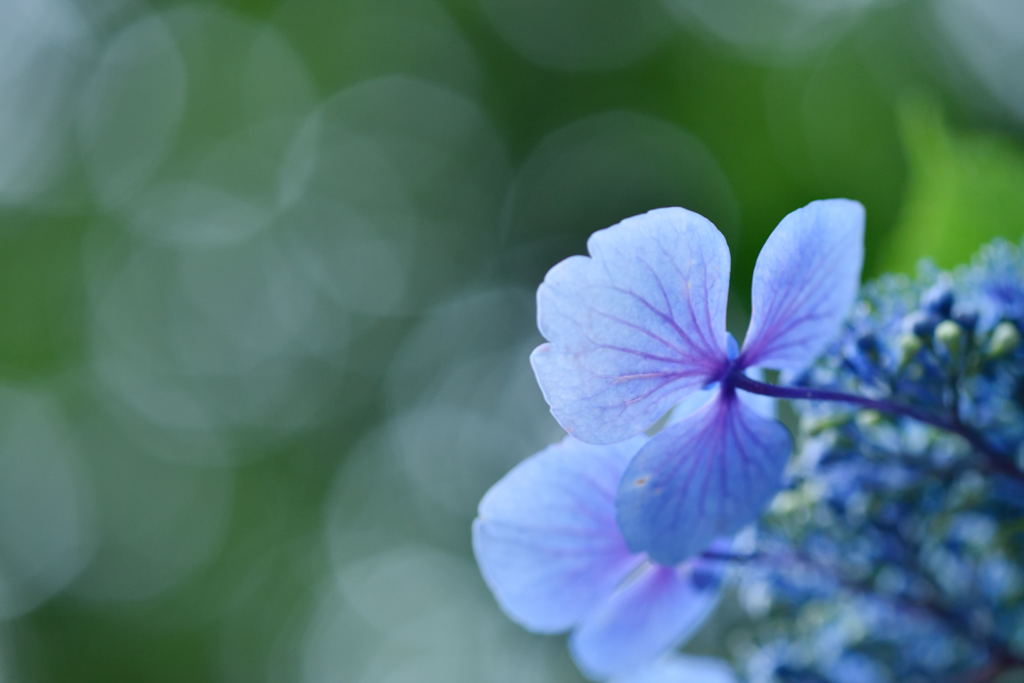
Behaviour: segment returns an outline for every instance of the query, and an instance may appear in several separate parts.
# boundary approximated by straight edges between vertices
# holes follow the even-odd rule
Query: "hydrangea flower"
[[[756,561],[745,563],[738,575],[740,601],[752,618],[748,633],[734,633],[736,663],[750,683],[790,680],[853,682],[887,680],[991,681],[1024,671],[1024,534],[1019,533],[1024,496],[1024,352],[1024,245],[998,241],[983,248],[970,264],[946,273],[923,263],[917,276],[890,275],[868,284],[833,344],[796,383],[803,387],[836,390],[912,404],[983,433],[998,458],[989,457],[954,432],[896,414],[861,410],[829,401],[796,402],[802,445],[789,470],[789,484],[759,522]]]
[[[682,664],[653,664],[657,658],[686,639],[704,620],[717,602],[724,568],[719,560],[698,558],[672,566],[660,566],[628,548],[615,521],[615,492],[627,465],[646,439],[638,436],[610,446],[591,445],[568,437],[517,465],[483,497],[473,528],[473,546],[483,577],[505,612],[516,622],[535,633],[556,633],[571,630],[570,649],[581,670],[594,679],[648,680],[663,668],[680,669]]]
[[[588,242],[589,256],[572,256],[551,269],[538,291],[538,327],[547,341],[531,355],[534,372],[554,416],[572,437],[592,444],[612,444],[643,434],[673,407],[705,387],[716,386],[715,396],[695,413],[667,427],[640,447],[623,474],[617,496],[617,519],[628,547],[663,565],[674,565],[708,547],[715,537],[730,536],[753,520],[777,490],[792,442],[783,424],[757,414],[734,385],[747,369],[762,367],[796,374],[808,366],[833,338],[856,296],[863,257],[864,207],[848,199],[818,200],[786,216],[767,240],[757,260],[753,277],[751,322],[741,351],[730,340],[725,324],[730,258],[724,237],[706,218],[681,208],[657,209],[592,234]]]

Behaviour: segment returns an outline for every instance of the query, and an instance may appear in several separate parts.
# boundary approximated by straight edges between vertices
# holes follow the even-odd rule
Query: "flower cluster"
[[[571,649],[583,672],[598,680],[639,674],[692,631],[714,606],[734,535],[755,520],[780,488],[793,440],[758,393],[772,395],[772,388],[751,378],[750,371],[767,368],[799,375],[835,336],[856,295],[862,260],[864,209],[852,200],[817,201],[786,216],[765,244],[754,268],[751,321],[741,349],[724,329],[730,262],[724,238],[707,219],[683,209],[659,209],[595,233],[588,242],[589,257],[572,257],[552,268],[538,292],[538,323],[547,342],[532,354],[533,367],[553,415],[571,436],[519,465],[485,495],[474,528],[474,548],[484,577],[507,614],[537,633],[573,630]],[[671,410],[674,416],[652,437],[646,433]]]
[[[758,560],[743,572],[740,593],[756,624],[737,656],[751,681],[992,680],[1006,670],[1024,665],[1024,384],[1024,254],[1019,246],[998,242],[983,249],[973,263],[949,274],[925,265],[916,279],[890,276],[866,286],[840,337],[798,382],[808,387],[840,389],[876,399],[916,405],[929,418],[955,427],[943,430],[918,420],[824,402],[798,403],[801,445],[791,471],[791,481],[760,525]]]
[[[570,648],[582,671],[593,679],[650,683],[745,680],[848,683],[914,680],[992,680],[1024,666],[1024,250],[1003,242],[987,246],[971,264],[949,274],[924,264],[917,278],[889,276],[865,287],[857,304],[864,210],[846,199],[811,203],[783,220],[762,249],[754,275],[752,319],[742,349],[723,328],[729,261],[723,238],[705,219],[681,209],[663,209],[626,220],[591,237],[588,257],[572,257],[553,268],[538,292],[538,325],[548,341],[532,354],[533,368],[553,414],[571,436],[519,464],[484,497],[473,529],[474,547],[484,578],[509,616],[536,633],[571,631]],[[668,654],[705,621],[729,576],[738,576],[739,599],[752,619],[732,639],[731,664]],[[774,414],[776,398],[795,399],[796,446]],[[780,370],[787,386],[762,383],[759,368]],[[739,549],[735,533],[757,520],[756,533]],[[652,436],[648,431],[670,411],[670,418]]]

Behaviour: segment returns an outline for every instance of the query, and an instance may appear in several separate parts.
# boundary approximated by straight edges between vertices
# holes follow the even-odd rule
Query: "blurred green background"
[[[706,214],[727,234],[734,258],[732,330],[743,333],[751,267],[764,238],[784,214],[817,197],[852,196],[868,206],[868,274],[911,269],[923,255],[954,265],[991,236],[1024,233],[1024,8],[1018,0],[715,0],[276,0],[146,3],[134,0],[0,0],[0,678],[5,681],[303,683],[574,681],[577,677],[560,642],[523,633],[500,614],[474,569],[468,528],[481,493],[513,464],[559,436],[530,374],[534,288],[551,264],[582,249],[589,232],[650,208],[678,204]],[[695,641],[698,651],[724,647],[714,630]]]

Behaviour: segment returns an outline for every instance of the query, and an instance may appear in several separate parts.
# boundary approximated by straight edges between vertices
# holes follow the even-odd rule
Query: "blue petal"
[[[699,390],[688,396],[673,409],[667,423],[672,424],[682,421],[719,396],[720,382],[715,382],[707,388]],[[763,416],[773,418],[777,416],[777,399],[766,395],[745,392],[739,395],[744,403]],[[752,368],[745,374],[758,381],[764,381],[766,372],[761,368]]]
[[[629,551],[616,524],[614,499],[619,480],[629,461],[646,440],[640,437],[612,446],[592,446],[569,437],[520,463],[488,491],[481,502],[473,528],[473,548],[484,579],[509,617],[531,631],[549,633],[567,630],[609,594],[643,560]]]
[[[776,418],[777,414],[777,407],[778,399],[766,395],[743,392],[738,396],[746,405],[762,416],[770,418]],[[751,378],[758,381],[765,381],[765,372],[763,368],[752,368],[745,373]]]
[[[537,347],[530,360],[553,415],[570,434],[590,443],[611,443],[643,432],[688,394],[704,386],[726,358],[725,316],[729,274],[729,253],[724,238],[711,223],[699,215],[679,208],[654,210],[595,233],[587,243],[592,257],[573,256],[552,268],[538,291],[538,323],[541,332],[550,343]]]
[[[720,594],[719,569],[700,562],[692,562],[677,568],[648,565],[633,581],[623,587],[588,616],[572,635],[570,649],[580,669],[589,677],[600,679],[636,671],[685,641],[704,621],[715,605]]]
[[[737,679],[732,669],[724,661],[713,658],[681,655],[672,655],[662,659],[629,675],[615,678],[611,683],[737,683]]]
[[[618,521],[631,549],[648,553],[653,560],[662,564],[675,564],[705,549],[715,537],[732,535],[754,520],[780,487],[782,473],[791,448],[790,435],[781,423],[762,416],[738,395],[721,395],[688,418],[667,427],[644,446],[627,468],[620,485],[617,502]]]
[[[864,208],[857,202],[845,199],[832,199],[813,202],[785,217],[767,240],[757,260],[752,285],[752,315],[742,354],[744,367],[759,365],[795,373],[807,367],[836,335],[857,295],[863,258]]]
[[[667,422],[669,425],[677,423],[686,419],[715,399],[718,395],[720,386],[717,382],[709,388],[698,390],[689,395],[673,408],[671,413]]]

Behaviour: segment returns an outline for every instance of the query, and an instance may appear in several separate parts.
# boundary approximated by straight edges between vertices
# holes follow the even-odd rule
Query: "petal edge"
[[[742,351],[743,367],[762,366],[796,373],[808,366],[836,335],[857,295],[863,261],[864,207],[858,202],[847,199],[818,200],[792,212],[781,221],[765,243],[756,261],[752,289],[752,314]]]
[[[720,592],[721,570],[697,560],[678,567],[651,566],[601,605],[581,623],[570,639],[570,649],[575,660],[584,673],[596,680],[626,674],[642,668],[689,638],[704,622],[717,603]]]
[[[630,463],[619,486],[617,501],[617,520],[630,548],[636,552],[645,552],[657,563],[673,565],[706,549],[716,537],[729,537],[754,520],[780,487],[782,475],[792,444],[790,434],[780,422],[764,417],[737,395],[721,395],[686,419],[667,427],[648,442]]]
[[[680,208],[665,208],[635,216],[592,235],[587,244],[591,257],[573,256],[556,265],[548,273],[537,294],[539,329],[549,343],[538,347],[531,356],[532,366],[553,415],[570,434],[590,443],[612,443],[643,432],[690,393],[704,385],[724,360],[726,347],[725,316],[729,274],[729,252],[723,236],[706,218]]]
[[[614,519],[614,496],[619,479],[629,460],[646,439],[638,438],[613,446],[592,446],[568,437],[518,464],[488,491],[482,499],[472,532],[474,553],[485,581],[508,616],[529,630],[548,634],[568,630],[613,590],[642,559],[629,552]]]

